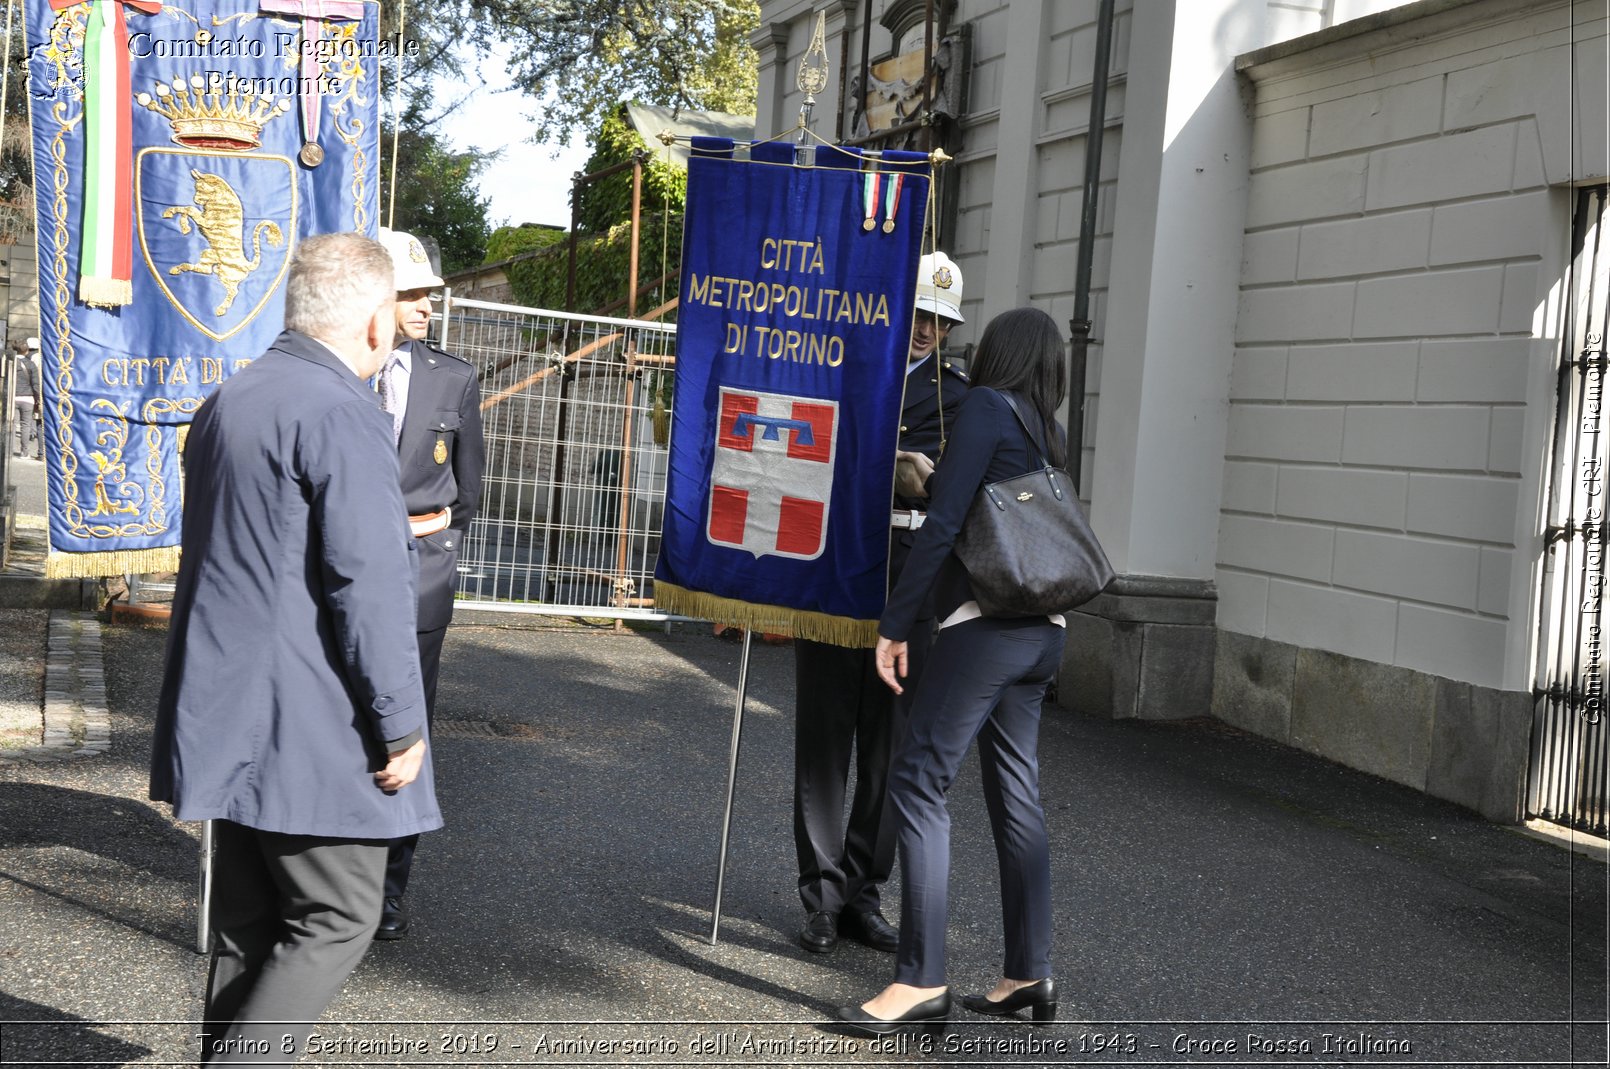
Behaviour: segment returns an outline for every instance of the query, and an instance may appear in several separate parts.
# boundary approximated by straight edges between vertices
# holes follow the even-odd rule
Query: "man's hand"
[[[426,741],[421,739],[406,749],[388,755],[388,763],[384,769],[374,774],[374,779],[378,787],[385,791],[392,792],[398,790],[414,781],[421,770],[426,750]]]
[[[897,695],[904,692],[896,677],[904,678],[907,670],[908,646],[906,641],[898,641],[879,636],[875,650],[875,661],[879,676]]]
[[[897,494],[908,497],[927,498],[926,480],[934,472],[934,464],[926,455],[919,452],[896,451],[896,467],[895,490]]]

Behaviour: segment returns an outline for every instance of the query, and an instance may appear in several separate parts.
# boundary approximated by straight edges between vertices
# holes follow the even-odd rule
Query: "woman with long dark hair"
[[[903,885],[900,937],[894,982],[867,1003],[839,1009],[839,1018],[855,1030],[875,1035],[944,1021],[951,1007],[945,971],[949,845],[948,790],[968,747],[978,740],[985,797],[997,848],[1003,899],[1005,958],[1002,977],[988,994],[963,996],[962,1003],[975,1012],[1006,1017],[1026,1008],[1037,1023],[1053,1021],[1057,1004],[1050,963],[1051,913],[1049,849],[1038,789],[1037,744],[1041,703],[1059,665],[1065,638],[1061,616],[995,618],[982,616],[953,545],[981,486],[1066,461],[1066,440],[1054,417],[1066,391],[1063,345],[1055,324],[1043,310],[1024,308],[1002,313],[988,324],[971,364],[972,386],[962,404],[942,460],[930,480],[930,509],[881,618],[875,656],[879,674],[898,693],[906,669],[907,641],[924,599],[932,592],[941,629],[915,696],[908,728],[893,757],[887,800],[895,815]]]

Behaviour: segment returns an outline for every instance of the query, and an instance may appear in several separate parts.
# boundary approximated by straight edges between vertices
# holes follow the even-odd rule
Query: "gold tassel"
[[[655,609],[667,612],[761,632],[787,635],[812,641],[855,648],[875,647],[877,638],[877,620],[862,620],[810,611],[742,601],[701,592],[692,591],[656,578],[653,589]]]
[[[80,280],[79,299],[86,304],[99,307],[117,307],[132,303],[132,282],[128,280],[96,277],[82,277]]]
[[[132,574],[174,572],[179,568],[180,550],[178,546],[134,550],[77,553],[51,550],[47,555],[45,566],[45,578],[94,578]]]

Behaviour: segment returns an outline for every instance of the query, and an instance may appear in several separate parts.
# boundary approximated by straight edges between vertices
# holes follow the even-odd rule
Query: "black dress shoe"
[[[848,1031],[872,1037],[883,1036],[907,1030],[944,1029],[952,1005],[949,990],[918,1004],[894,1019],[884,1019],[873,1016],[858,1005],[842,1007],[836,1011],[837,1018]]]
[[[410,922],[406,914],[400,897],[385,897],[383,904],[381,919],[373,938],[381,941],[399,940],[406,936],[410,928]]]
[[[799,933],[799,941],[803,948],[814,953],[826,953],[833,950],[838,941],[837,926],[837,914],[826,911],[817,911],[809,914],[806,924]]]
[[[1021,1009],[1030,1008],[1032,1021],[1037,1024],[1047,1024],[1055,1020],[1058,1003],[1053,979],[1047,978],[1017,990],[1000,1000],[992,1000],[983,995],[964,994],[961,1000],[964,1007],[973,1012],[990,1016],[1013,1016]]]
[[[864,912],[847,912],[840,914],[838,921],[839,934],[857,941],[873,949],[885,952],[895,952],[899,944],[899,932],[876,910]]]

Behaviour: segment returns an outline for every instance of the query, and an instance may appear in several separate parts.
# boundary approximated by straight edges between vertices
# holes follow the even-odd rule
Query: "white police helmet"
[[[30,336],[26,340],[26,349],[31,352],[40,350],[40,343],[37,337]]]
[[[945,253],[936,251],[921,258],[919,262],[915,307],[958,323],[965,322],[960,307],[963,295],[963,278],[958,266]]]
[[[442,286],[444,281],[433,271],[429,256],[423,244],[415,237],[409,233],[381,227],[379,231],[379,241],[389,252],[394,266],[395,288],[398,293]]]

